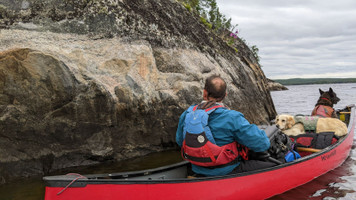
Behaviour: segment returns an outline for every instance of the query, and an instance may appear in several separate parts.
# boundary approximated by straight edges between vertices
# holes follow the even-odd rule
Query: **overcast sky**
[[[245,39],[249,46],[256,45],[259,49],[260,63],[264,72],[268,78],[275,79],[296,78],[300,77],[305,78],[356,78],[356,0],[247,0],[217,0],[220,11],[228,18],[232,18],[232,24],[238,24],[237,28],[239,32],[238,36]]]

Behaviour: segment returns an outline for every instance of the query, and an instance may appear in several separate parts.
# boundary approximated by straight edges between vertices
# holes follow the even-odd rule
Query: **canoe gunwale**
[[[125,180],[125,176],[135,176],[144,175],[150,173],[165,172],[163,171],[178,169],[176,168],[187,166],[190,162],[184,161],[166,166],[156,168],[152,169],[129,172],[125,172],[108,174],[100,174],[84,175],[88,179],[78,179],[76,182],[78,183],[78,187],[83,187],[88,184],[158,184],[189,183],[211,181],[215,181],[235,178],[265,173],[270,172],[284,168],[297,165],[314,159],[318,159],[325,154],[326,154],[339,147],[347,139],[353,135],[350,131],[354,131],[355,125],[355,105],[350,105],[351,110],[350,119],[348,126],[348,131],[347,135],[342,138],[340,138],[338,142],[326,148],[321,151],[304,157],[292,162],[286,163],[269,168],[253,171],[234,174],[228,175],[209,177],[199,177],[191,179],[185,178],[170,179],[156,180]],[[73,178],[64,175],[60,176],[52,176],[44,177],[45,184],[50,187],[54,185],[48,183],[50,182],[62,182],[62,184],[67,183],[73,180]],[[123,178],[99,179],[106,177],[115,177],[121,177]],[[342,161],[339,165],[340,165],[344,162]],[[76,187],[74,183],[73,187]]]

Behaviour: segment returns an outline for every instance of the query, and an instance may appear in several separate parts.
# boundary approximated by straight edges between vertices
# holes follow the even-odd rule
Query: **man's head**
[[[218,102],[223,100],[225,98],[226,94],[226,82],[218,75],[213,75],[209,77],[208,77],[205,82],[204,93],[204,100],[209,100],[213,98],[214,100]]]

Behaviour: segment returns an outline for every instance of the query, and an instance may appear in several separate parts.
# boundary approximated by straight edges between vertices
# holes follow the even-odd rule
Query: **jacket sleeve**
[[[239,113],[238,113],[234,121],[234,125],[236,131],[234,135],[235,136],[238,143],[244,145],[253,151],[258,152],[262,152],[267,150],[270,146],[270,142],[264,131],[258,128],[255,124],[251,124],[244,118],[243,114]]]
[[[187,112],[186,110],[185,112],[183,112],[179,119],[178,127],[176,133],[176,143],[180,146],[182,146],[183,141],[183,137],[184,123]]]

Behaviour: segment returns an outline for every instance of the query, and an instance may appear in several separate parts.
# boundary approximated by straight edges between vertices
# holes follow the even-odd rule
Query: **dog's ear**
[[[288,128],[292,128],[292,127],[295,123],[294,117],[293,116],[289,116],[287,119],[287,124]]]
[[[333,90],[330,86],[329,91],[329,93],[332,94],[333,92]]]
[[[324,92],[324,90],[323,92],[320,88],[319,91],[321,96]]]

